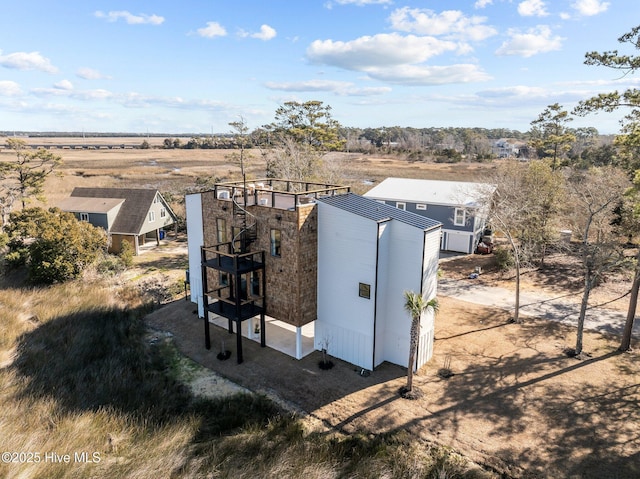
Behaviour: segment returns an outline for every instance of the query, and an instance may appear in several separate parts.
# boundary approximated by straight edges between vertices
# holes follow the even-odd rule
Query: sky
[[[274,121],[276,109],[285,102],[319,100],[331,108],[332,117],[346,127],[375,128],[386,126],[505,128],[525,132],[546,107],[557,102],[570,112],[577,102],[603,92],[638,87],[639,77],[603,67],[584,65],[585,52],[617,50],[630,54],[640,54],[617,39],[640,23],[639,0],[191,0],[176,1],[16,0],[4,3],[0,20],[0,131],[48,131],[162,133],[230,133],[229,123],[243,120],[251,130]],[[617,133],[624,112],[575,118],[571,127],[595,127],[602,134]]]

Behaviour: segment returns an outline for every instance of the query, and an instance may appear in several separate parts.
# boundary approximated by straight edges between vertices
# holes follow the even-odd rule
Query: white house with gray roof
[[[442,236],[440,242],[440,250],[447,251],[469,253],[474,252],[486,226],[488,207],[478,202],[478,197],[486,197],[488,191],[496,189],[484,183],[403,178],[387,178],[364,194],[365,197],[371,198],[388,205],[439,221],[442,225]]]
[[[430,301],[436,294],[441,225],[438,221],[390,206],[359,195],[347,194],[318,198],[318,253],[317,318],[315,325],[315,346],[317,350],[327,349],[328,354],[370,370],[385,361],[406,367],[409,356],[411,318],[404,308],[404,291],[414,291]],[[416,369],[426,363],[432,357],[434,336],[434,319],[432,310],[422,315]]]

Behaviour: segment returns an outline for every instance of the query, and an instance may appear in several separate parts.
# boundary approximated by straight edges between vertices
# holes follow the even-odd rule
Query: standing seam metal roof
[[[317,198],[318,201],[371,220],[378,222],[392,220],[396,220],[414,227],[424,230],[434,229],[443,226],[440,222],[414,213],[405,211],[353,193],[344,194]]]
[[[436,204],[450,206],[477,206],[479,193],[490,188],[495,188],[490,184],[469,182],[388,177],[365,193],[365,197],[396,201],[408,201],[416,203]]]

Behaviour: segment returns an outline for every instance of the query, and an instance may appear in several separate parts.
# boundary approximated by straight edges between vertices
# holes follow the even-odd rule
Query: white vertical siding
[[[408,362],[411,318],[404,308],[404,291],[415,291],[429,300],[436,295],[440,228],[426,233],[421,229],[396,220],[378,223],[324,203],[318,203],[318,318],[315,324],[315,349],[328,348],[329,354],[369,370],[385,361],[405,366]],[[420,347],[418,354],[418,367],[431,359],[433,351],[434,323],[432,312],[426,312],[421,320]],[[367,300],[358,296],[358,286],[360,282],[371,285],[371,298]]]
[[[439,253],[440,253],[438,245],[440,236],[440,229],[435,230],[424,233],[424,252],[422,264],[423,269],[422,274],[422,291],[424,298],[431,299],[437,295],[437,274],[439,266]]]
[[[439,251],[438,244],[440,236],[440,229],[428,232],[424,236],[424,247],[422,281],[422,296],[428,300],[435,298],[437,294],[437,276],[439,256]],[[421,321],[421,327],[416,366],[419,368],[431,359],[433,353],[435,317],[434,312],[430,309],[423,314]]]
[[[375,282],[377,238],[377,223],[321,202],[318,205],[318,318],[315,324],[315,349],[321,349],[327,340],[329,354],[361,367],[369,369],[373,369],[373,345],[375,298],[376,286]],[[370,299],[359,298],[358,286],[360,282],[371,285]]]
[[[430,360],[433,354],[434,338],[435,333],[434,330],[434,313],[430,310],[423,314],[421,321],[421,325],[416,364],[416,369],[420,368]]]
[[[392,222],[387,222],[378,224],[378,248],[377,255],[378,259],[377,270],[376,307],[375,330],[375,348],[374,367],[385,361],[385,347],[384,338],[386,326],[385,323],[385,311],[387,299],[390,263],[390,242]]]
[[[384,325],[383,339],[377,342],[384,344],[384,355],[382,359],[395,364],[406,365],[408,360],[411,318],[404,308],[404,291],[420,292],[423,269],[422,264],[424,234],[423,230],[419,229],[398,221],[393,221],[391,226],[388,279],[386,291],[385,305],[378,314],[378,321],[383,321]]]
[[[203,294],[203,289],[201,273],[201,253],[200,249],[204,244],[204,238],[202,208],[201,194],[190,194],[185,196],[187,234],[188,242],[188,260],[190,276],[190,281],[191,301],[198,304],[198,317],[204,317]]]

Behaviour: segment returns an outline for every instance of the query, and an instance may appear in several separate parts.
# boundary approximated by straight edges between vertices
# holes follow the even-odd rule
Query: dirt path
[[[535,290],[521,292],[520,301],[520,313],[525,316],[559,322],[571,326],[577,324],[579,313],[581,295],[569,293],[554,295]],[[513,312],[515,297],[514,290],[498,286],[490,286],[472,279],[444,279],[439,282],[438,289],[439,296],[446,296],[472,303],[502,309]],[[600,305],[591,305],[587,311],[587,315],[584,328],[604,333],[621,334],[626,318],[626,312],[607,308]],[[640,321],[634,327],[634,334],[640,333]]]

